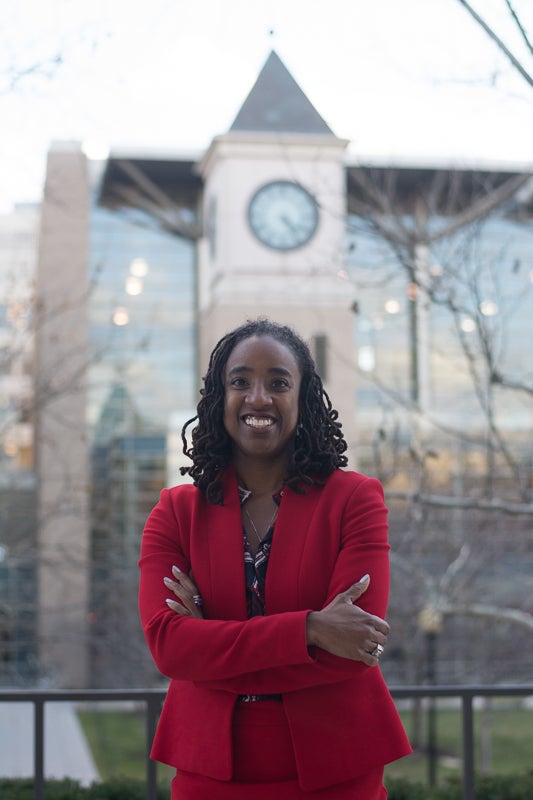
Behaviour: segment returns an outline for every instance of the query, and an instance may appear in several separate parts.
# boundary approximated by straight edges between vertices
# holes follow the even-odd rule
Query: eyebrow
[[[232,375],[243,372],[247,373],[251,373],[255,370],[252,367],[244,365],[237,365],[228,371],[228,375]],[[292,377],[292,373],[288,370],[282,367],[273,367],[267,371],[272,374],[282,375],[288,377]]]

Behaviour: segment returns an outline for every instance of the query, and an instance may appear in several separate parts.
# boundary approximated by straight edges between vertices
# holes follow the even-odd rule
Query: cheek
[[[224,417],[228,414],[232,406],[232,399],[230,395],[229,397],[227,392],[225,392],[224,396],[222,409],[222,413]]]
[[[223,405],[222,416],[223,422],[225,427],[226,427],[229,421],[230,417],[230,408],[226,400],[225,400]]]
[[[235,431],[238,424],[240,412],[240,405],[237,398],[233,397],[228,398],[227,395],[224,400],[222,412],[222,421],[224,428],[227,432]]]
[[[291,428],[295,430],[297,426],[300,414],[299,409],[297,406],[292,408],[290,415],[290,420]]]

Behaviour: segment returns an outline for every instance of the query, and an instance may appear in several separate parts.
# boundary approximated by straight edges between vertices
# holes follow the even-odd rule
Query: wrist
[[[308,612],[306,619],[306,638],[307,646],[319,646],[319,635],[318,630],[319,626],[318,621],[319,612]]]

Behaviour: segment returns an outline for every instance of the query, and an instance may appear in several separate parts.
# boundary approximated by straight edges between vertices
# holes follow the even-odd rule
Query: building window
[[[328,368],[327,349],[328,345],[327,340],[327,335],[321,333],[313,335],[313,345],[314,357],[317,371],[323,382],[327,382],[328,378]]]

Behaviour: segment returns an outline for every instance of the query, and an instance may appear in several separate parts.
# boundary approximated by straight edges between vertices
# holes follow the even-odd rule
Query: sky
[[[270,52],[274,48],[308,97],[336,134],[350,140],[350,159],[450,163],[492,162],[533,163],[533,91],[455,0],[178,0],[3,0],[0,30],[0,212],[8,211],[15,203],[38,201],[42,193],[47,151],[52,141],[73,140],[83,143],[87,153],[95,158],[122,147],[184,151],[205,149],[215,135],[227,131]],[[471,0],[509,44],[524,54],[524,48],[509,23],[504,0]],[[514,0],[514,4],[533,34],[533,0]]]

